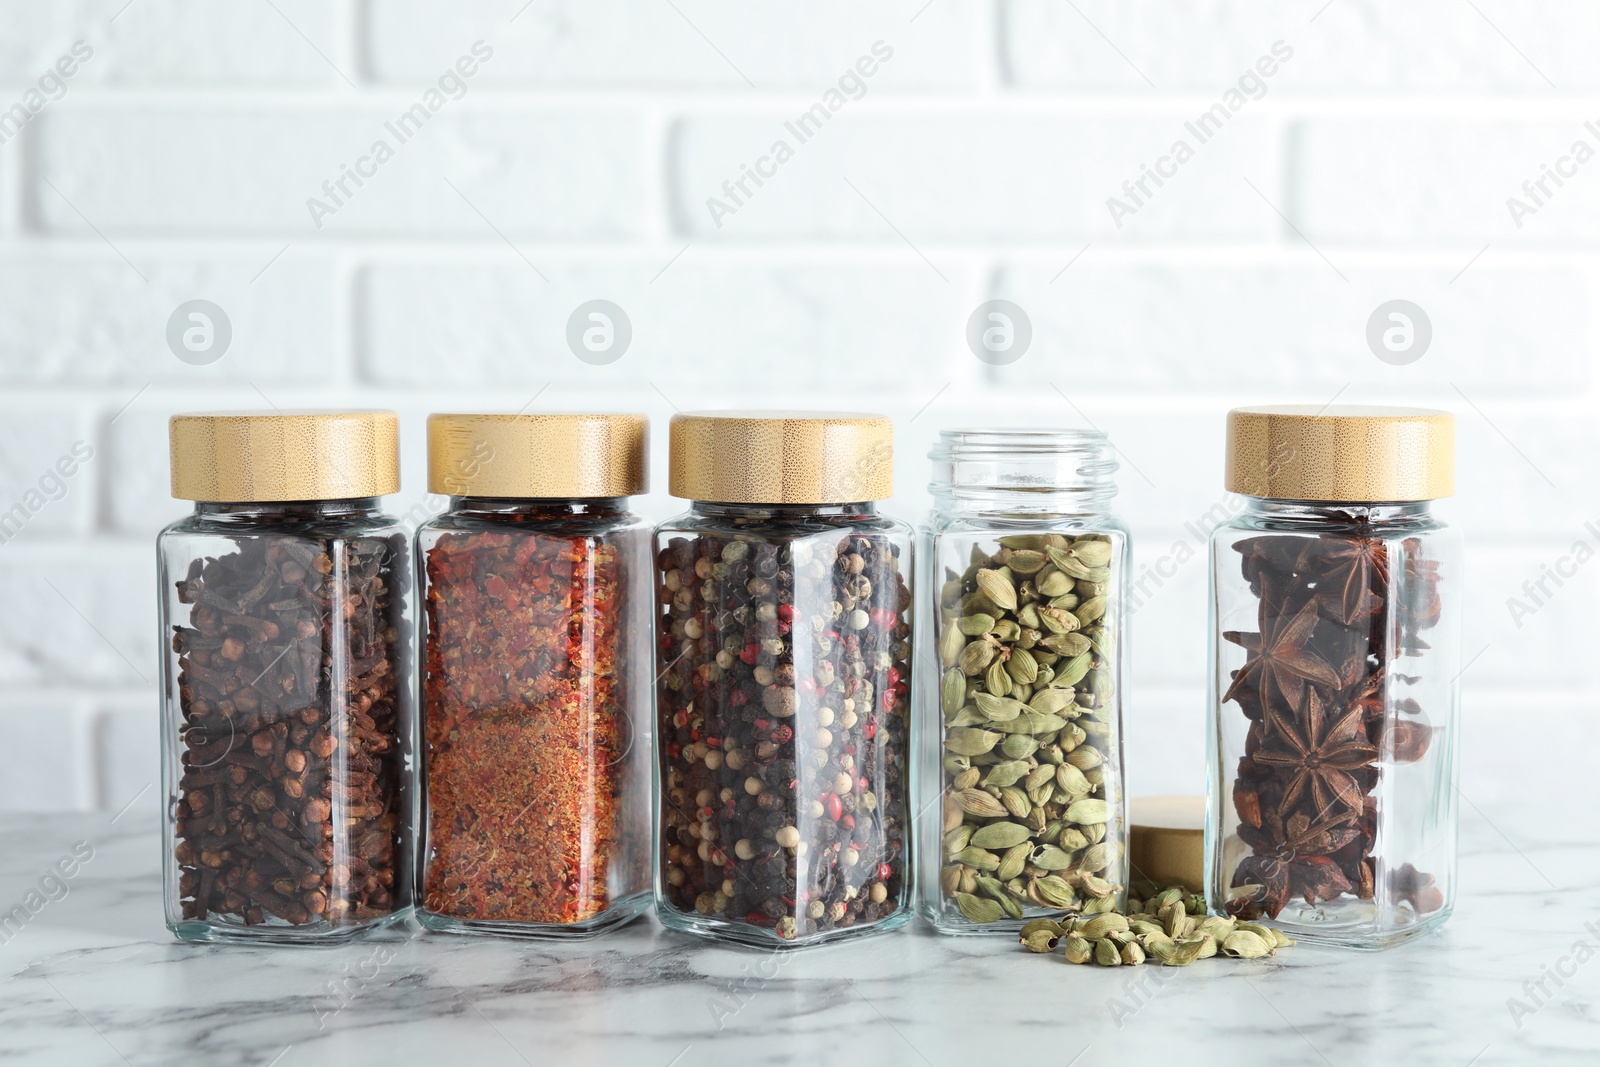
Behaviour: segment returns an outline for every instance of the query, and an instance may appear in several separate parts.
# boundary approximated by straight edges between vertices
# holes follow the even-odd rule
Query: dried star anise
[[[1336,688],[1340,677],[1325,660],[1307,647],[1318,620],[1316,603],[1309,603],[1297,612],[1267,614],[1263,602],[1262,633],[1254,634],[1231,631],[1224,633],[1225,639],[1242,646],[1252,654],[1237,673],[1223,700],[1233,700],[1245,689],[1253,689],[1264,711],[1279,697],[1291,707],[1300,703],[1307,681]]]
[[[1321,901],[1330,901],[1351,890],[1351,883],[1339,866],[1330,857],[1313,855],[1299,857],[1289,865],[1290,894],[1302,896],[1310,906]]]
[[[1361,707],[1351,707],[1331,722],[1317,688],[1307,688],[1298,721],[1269,706],[1267,712],[1274,734],[1273,741],[1254,755],[1255,762],[1287,771],[1291,776],[1279,804],[1280,815],[1289,812],[1308,791],[1319,817],[1333,811],[1336,804],[1360,810],[1363,791],[1353,773],[1371,765],[1377,756],[1377,748],[1366,741]]]
[[[1316,541],[1308,543],[1305,552],[1312,565],[1301,569],[1318,572],[1317,599],[1332,617],[1345,624],[1353,624],[1357,619],[1377,613],[1383,607],[1383,599],[1375,591],[1386,587],[1388,580],[1388,554],[1384,542],[1376,538],[1324,535]]]
[[[1392,899],[1411,904],[1419,913],[1426,914],[1439,910],[1444,904],[1443,894],[1435,884],[1434,876],[1418,870],[1414,865],[1407,863],[1388,874],[1389,893]]]
[[[1259,604],[1260,633],[1225,632],[1222,637],[1247,651],[1222,700],[1238,704],[1250,722],[1232,791],[1238,837],[1251,851],[1233,869],[1227,911],[1244,918],[1275,917],[1296,896],[1311,906],[1345,897],[1373,900],[1377,870],[1379,759],[1411,763],[1425,756],[1433,733],[1419,705],[1396,689],[1417,680],[1392,668],[1400,657],[1428,648],[1418,634],[1440,621],[1439,562],[1422,558],[1418,538],[1390,541],[1362,532],[1360,520],[1351,517],[1354,532],[1265,534],[1238,541],[1242,572]],[[1388,876],[1389,896],[1427,913],[1438,894],[1430,876],[1404,867]]]
[[[1264,915],[1275,916],[1280,912],[1289,897],[1290,882],[1287,864],[1272,855],[1256,854],[1247,857],[1236,867],[1231,885],[1236,892],[1230,896],[1227,910],[1239,919],[1254,920]]]

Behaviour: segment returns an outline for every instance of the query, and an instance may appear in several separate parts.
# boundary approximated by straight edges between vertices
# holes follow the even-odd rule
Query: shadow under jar
[[[932,642],[919,684],[919,902],[924,916],[945,934],[1014,933],[1026,920],[1122,905],[1128,878],[1128,827],[1122,774],[1121,699],[1126,648],[1123,636],[1129,533],[1110,509],[1117,463],[1103,433],[1069,430],[946,430],[932,451],[934,504],[921,547],[923,632]]]
[[[1212,693],[1207,878],[1211,908],[1240,918],[1270,921],[1292,937],[1379,949],[1439,925],[1450,914],[1455,890],[1458,625],[1456,602],[1462,581],[1459,537],[1432,514],[1430,502],[1454,491],[1454,420],[1447,412],[1401,408],[1284,406],[1235,410],[1229,414],[1228,490],[1245,495],[1243,512],[1217,528],[1212,537]]]
[[[641,415],[432,415],[429,420],[430,490],[451,495],[450,508],[418,529],[417,542],[425,604],[418,914],[423,925],[441,932],[580,939],[632,920],[649,906],[649,529],[625,500],[645,490],[647,419]]]
[[[657,528],[658,666],[658,912],[670,928],[767,947],[810,944],[900,927],[908,920],[908,720],[911,646],[910,526],[879,514],[874,502],[892,495],[892,423],[879,416],[757,412],[684,414],[672,419],[671,492],[694,501],[690,512]]]
[[[163,742],[165,906],[168,926],[181,939],[323,942],[349,938],[394,920],[411,904],[402,776],[412,725],[409,545],[396,520],[382,513],[377,497],[398,491],[397,416],[386,411],[325,413],[176,415],[170,422],[173,496],[196,501],[194,514],[167,527],[158,538],[163,640]]]

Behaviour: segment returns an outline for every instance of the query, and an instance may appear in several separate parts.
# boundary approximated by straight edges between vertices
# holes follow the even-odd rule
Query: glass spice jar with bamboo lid
[[[761,411],[680,413],[671,424],[671,493],[691,501],[691,511],[656,528],[657,617],[658,913],[664,925],[691,933],[766,946],[806,945],[900,927],[908,919],[908,716],[911,649],[910,526],[879,513],[876,503],[892,495],[893,428],[889,418],[871,415]]]
[[[1454,492],[1454,418],[1447,412],[1415,408],[1271,406],[1236,409],[1228,414],[1227,489],[1244,497],[1241,513],[1217,528],[1212,537],[1212,654],[1207,881],[1211,907],[1238,918],[1268,920],[1293,937],[1377,949],[1432,928],[1449,917],[1455,890],[1457,815],[1458,604],[1463,580],[1460,537],[1434,514],[1431,503]]]
[[[193,514],[165,528],[158,539],[162,657],[165,910],[168,926],[180,939],[323,942],[345,939],[396,920],[411,904],[403,777],[413,726],[413,679],[410,662],[411,558],[406,536],[378,499],[398,490],[398,417],[387,410],[185,413],[170,419],[172,495],[195,502]]]
[[[423,925],[442,932],[550,938],[586,938],[639,916],[648,906],[650,653],[649,530],[627,503],[646,489],[648,419],[634,414],[434,414],[428,421],[430,491],[450,495],[448,510],[420,527],[416,539],[424,592],[423,743],[420,752],[418,914]]]

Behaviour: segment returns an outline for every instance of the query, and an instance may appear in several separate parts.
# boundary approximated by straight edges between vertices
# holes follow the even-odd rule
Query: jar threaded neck
[[[1102,431],[1070,429],[965,429],[943,431],[929,454],[934,466],[929,488],[942,511],[1004,511],[1014,513],[1094,513],[1106,510],[1116,492],[1114,476],[1119,467],[1112,444]]]

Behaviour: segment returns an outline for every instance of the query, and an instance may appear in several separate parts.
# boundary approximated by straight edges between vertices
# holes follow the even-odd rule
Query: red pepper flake
[[[586,534],[481,531],[445,532],[426,553],[428,635],[425,653],[424,757],[426,858],[421,896],[429,912],[466,919],[574,924],[592,918],[609,906],[608,875],[618,836],[617,792],[623,747],[618,706],[619,566],[617,546]]]

